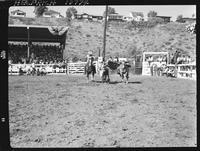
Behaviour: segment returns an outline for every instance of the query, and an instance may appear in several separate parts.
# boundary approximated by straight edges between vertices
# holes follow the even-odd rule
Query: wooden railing
[[[87,62],[78,62],[76,63],[69,63],[68,62],[67,67],[59,67],[53,68],[54,64],[35,64],[35,66],[36,70],[42,68],[40,67],[44,67],[48,75],[49,74],[84,74],[84,70],[86,63]],[[192,63],[190,64],[180,64],[176,67],[178,67],[177,72],[177,78],[181,78],[192,79],[196,80],[196,64]],[[25,74],[29,68],[30,68],[31,64],[11,64],[13,65],[9,66],[8,71],[9,75],[18,75],[19,73],[19,68],[21,67],[22,70]],[[143,75],[151,75],[150,72],[150,68],[148,64],[148,63],[144,64],[143,65]],[[95,63],[97,72],[98,74],[98,63],[96,60]],[[168,64],[167,66],[171,67],[175,67],[176,66],[172,64],[170,65]]]
[[[55,68],[53,68],[54,64],[35,64],[35,68],[36,70],[41,68],[45,68],[46,73],[49,74],[66,74],[67,70],[66,67],[58,67],[58,66]],[[8,74],[11,75],[18,75],[19,73],[19,71],[20,67],[25,74],[32,65],[30,64],[13,64],[9,66],[8,70]]]
[[[36,70],[41,68],[45,68],[46,73],[49,74],[74,74],[72,75],[77,74],[84,74],[84,73],[86,62],[77,62],[75,63],[68,63],[67,66],[63,67],[58,67],[54,68],[52,67],[56,64],[35,64],[35,68]],[[20,67],[25,74],[32,65],[30,64],[13,64],[9,66],[8,71],[9,75],[19,75],[19,68],[20,70]],[[94,64],[96,65],[96,70],[97,68],[97,63],[95,60]]]

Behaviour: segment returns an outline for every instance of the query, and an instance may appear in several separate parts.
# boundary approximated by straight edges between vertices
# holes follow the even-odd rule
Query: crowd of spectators
[[[177,53],[171,54],[168,61],[167,56],[147,56],[145,59],[145,61],[149,63],[149,66],[151,62],[163,62],[167,64],[167,63],[170,64],[176,64],[174,63],[181,64],[189,64],[195,61],[188,55],[184,55],[179,53],[176,54]]]
[[[170,64],[176,64],[174,63],[181,64],[188,64],[194,62],[194,60],[188,55],[180,55],[175,58],[173,54],[172,55],[172,56],[170,60]]]
[[[63,62],[62,57],[62,52],[60,47],[58,46],[49,46],[32,45],[30,48],[30,56],[31,57],[27,58],[27,45],[19,45],[9,44],[8,47],[8,51],[9,61],[13,63],[14,64],[20,63],[22,64],[27,63],[44,64],[51,64]]]
[[[166,55],[164,56],[154,56],[154,57],[152,56],[148,56],[145,58],[145,62],[146,60],[149,64],[149,66],[151,62],[165,62],[167,65],[167,56]]]

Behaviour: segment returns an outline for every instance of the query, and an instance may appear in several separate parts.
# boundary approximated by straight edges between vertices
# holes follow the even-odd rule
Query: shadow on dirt
[[[109,84],[114,84],[123,83],[126,84],[124,82],[120,81],[110,81]],[[132,82],[129,81],[128,84],[141,84],[141,82],[140,81],[136,81]]]
[[[119,84],[119,83],[123,83],[122,81],[110,81],[109,83],[108,82],[102,82],[102,81],[93,81],[94,83],[108,83],[108,84]],[[140,81],[134,81],[134,82],[131,82],[129,81],[128,84],[141,84],[141,82]],[[124,83],[125,84],[125,83]]]

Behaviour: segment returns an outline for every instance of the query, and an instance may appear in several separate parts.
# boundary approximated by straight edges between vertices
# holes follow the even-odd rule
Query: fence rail
[[[57,67],[53,67],[55,66],[55,64],[35,64],[35,68],[36,70],[38,69],[45,68],[46,73],[49,74],[62,74],[60,73],[65,74],[84,74],[84,70],[86,63],[87,62],[78,62],[76,63],[68,63],[64,68],[63,66],[59,67],[60,66],[56,65]],[[12,64],[10,65],[9,66],[8,71],[9,75],[18,75],[19,73],[19,72],[20,67],[25,74],[29,69],[30,69],[32,65],[30,64]],[[97,62],[94,62],[95,65],[97,65]]]
[[[35,64],[35,67],[36,69],[45,68],[45,70],[47,74],[74,74],[72,75],[79,74],[84,74],[84,68],[86,64],[86,62],[79,62],[75,63],[68,63],[67,66],[58,67],[60,66],[54,67],[56,65],[52,64]],[[196,64],[192,63],[193,64],[180,64],[176,67],[178,67],[177,74],[177,78],[183,78],[196,80]],[[23,72],[25,72],[26,73],[29,68],[30,70],[31,64],[13,64],[9,66],[8,70],[8,74],[11,75],[19,75],[19,68],[21,68]],[[150,68],[148,64],[148,63],[144,64],[143,65],[143,75],[150,75]],[[99,65],[97,61],[95,61],[96,69],[98,74],[98,67]],[[171,64],[166,65],[170,67],[175,67],[175,65]]]

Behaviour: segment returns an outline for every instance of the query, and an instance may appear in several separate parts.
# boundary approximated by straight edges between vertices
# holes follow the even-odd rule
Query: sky
[[[115,8],[115,11],[121,15],[128,16],[129,16],[130,12],[134,11],[135,12],[143,12],[144,16],[144,18],[147,18],[147,13],[152,10],[157,12],[157,15],[160,16],[169,16],[173,17],[170,19],[173,21],[175,21],[178,15],[183,15],[183,17],[192,17],[192,14],[195,14],[196,17],[196,6],[194,5],[120,5],[114,6],[116,5],[111,5],[109,6]],[[77,8],[78,13],[87,13],[93,15],[102,15],[105,10],[105,6],[97,5],[99,6],[96,5],[92,6],[75,6],[76,10]],[[15,7],[10,7],[9,12],[10,12],[17,9],[24,11],[27,15],[25,16],[30,17],[34,17],[34,12],[33,14],[34,8],[34,6],[19,6]],[[72,7],[70,6],[48,6],[47,5],[48,9],[54,10],[61,13],[61,15],[66,16],[65,13],[68,7]]]

